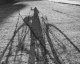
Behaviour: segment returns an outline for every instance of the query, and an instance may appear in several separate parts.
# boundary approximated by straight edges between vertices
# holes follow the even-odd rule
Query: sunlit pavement
[[[47,1],[52,1],[62,3],[71,4],[76,5],[80,5],[80,2],[79,1],[75,1],[65,0],[49,0]]]
[[[26,2],[22,1],[24,2],[20,2],[13,5],[19,4],[23,4],[26,6],[21,9],[20,10],[20,14],[24,17],[30,14],[28,13],[31,12],[30,9],[30,7],[37,7],[39,9],[40,13],[47,16],[48,17],[48,21],[49,23],[53,23],[57,26],[63,31],[70,37],[76,36],[74,37],[79,36],[80,30],[79,32],[80,27],[79,29],[80,25],[80,21],[79,23],[80,19],[80,6],[78,6],[66,4],[57,3],[49,1],[24,1]],[[19,14],[18,8],[20,8],[15,6],[12,7],[8,6],[10,7],[6,7],[0,8],[0,34],[3,34],[1,35],[0,36],[1,36],[0,40],[2,37],[3,36],[4,36],[4,33],[6,37],[4,37],[3,38],[3,39],[9,36],[7,36],[8,34],[11,35],[12,34],[14,30],[12,29],[14,29],[17,22],[17,21]],[[21,21],[22,21],[21,17],[20,20]]]
[[[80,6],[71,5],[67,4],[57,3],[53,1],[54,2],[50,1],[22,1],[24,2],[20,2],[13,5],[19,4],[23,4],[26,6],[22,8],[21,7],[20,12],[18,10],[19,7],[13,6],[12,8],[10,5],[7,7],[4,6],[3,8],[0,8],[0,47],[7,44],[8,40],[10,39],[13,34],[13,32],[15,28],[16,24],[18,20],[19,13],[22,15],[23,18],[28,15],[29,15],[29,12],[31,12],[30,9],[30,7],[37,7],[39,9],[40,13],[47,16],[48,20],[48,22],[54,24],[64,32],[76,45],[80,47],[78,44],[80,44]],[[22,20],[20,17],[19,22],[22,22]],[[77,59],[74,60],[77,61]],[[75,62],[74,64],[76,64]]]

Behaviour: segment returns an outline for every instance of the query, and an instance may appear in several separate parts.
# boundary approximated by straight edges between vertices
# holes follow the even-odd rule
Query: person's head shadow
[[[9,17],[14,13],[15,13],[20,10],[26,7],[28,5],[20,4],[16,4],[10,3],[12,4],[3,5],[5,6],[0,6],[0,24],[7,22],[5,21],[3,20]]]

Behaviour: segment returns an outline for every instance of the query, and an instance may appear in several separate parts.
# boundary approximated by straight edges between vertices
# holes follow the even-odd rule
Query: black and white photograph
[[[80,64],[80,0],[0,0],[0,64]]]

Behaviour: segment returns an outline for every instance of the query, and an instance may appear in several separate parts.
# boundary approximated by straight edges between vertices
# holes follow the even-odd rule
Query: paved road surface
[[[17,24],[18,12],[18,7],[20,10],[20,14],[24,17],[29,14],[30,8],[30,7],[34,7],[36,6],[42,14],[46,15],[48,17],[48,21],[49,23],[53,23],[54,24],[64,32],[80,49],[80,6],[78,6],[66,4],[57,3],[45,1],[25,1],[27,2],[22,2],[12,5],[11,4],[9,5],[4,6],[0,7],[0,45],[3,46],[3,45],[5,46],[12,35],[15,27],[16,22]],[[80,63],[79,59],[75,59],[75,61],[78,61],[78,64]],[[20,19],[20,23],[22,20],[23,19]]]
[[[80,2],[80,0],[69,0],[71,1],[75,1]]]

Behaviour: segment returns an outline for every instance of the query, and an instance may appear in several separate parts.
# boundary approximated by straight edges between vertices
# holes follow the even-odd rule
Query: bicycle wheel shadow
[[[6,23],[6,20],[4,20],[8,18],[11,17],[12,14],[17,12],[17,11],[22,9],[28,6],[23,4],[9,3],[11,4],[8,4],[0,6],[0,25]],[[14,16],[15,16],[15,15],[14,14]]]

